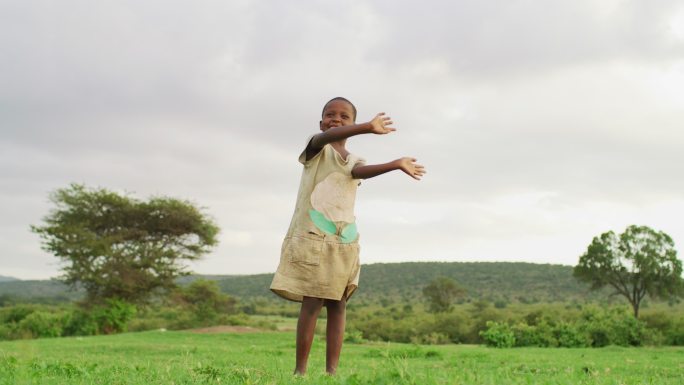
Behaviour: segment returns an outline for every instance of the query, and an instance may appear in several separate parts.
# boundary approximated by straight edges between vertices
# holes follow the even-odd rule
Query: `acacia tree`
[[[68,188],[58,189],[49,196],[56,207],[43,219],[45,225],[30,228],[41,237],[43,249],[55,255],[63,263],[61,280],[73,288],[82,287],[87,293],[86,304],[101,303],[108,299],[118,299],[133,303],[144,303],[156,292],[169,290],[176,287],[175,280],[178,276],[189,274],[184,262],[198,259],[217,244],[218,227],[194,205],[186,201],[165,197],[157,197],[141,201],[103,189],[90,189],[78,184],[72,184]]]
[[[608,285],[615,290],[614,295],[624,296],[632,306],[635,318],[638,318],[641,300],[647,295],[655,299],[663,299],[681,295],[684,286],[682,278],[682,262],[678,260],[672,239],[666,233],[654,230],[648,227],[631,225],[619,236],[610,231],[595,237],[585,253],[580,257],[579,264],[573,269],[573,274],[577,279],[591,284],[591,289],[596,290]]]
[[[466,291],[452,279],[445,277],[438,277],[425,286],[423,290],[423,295],[428,299],[429,305],[429,311],[435,313],[442,312],[446,312],[450,310],[453,304],[456,299],[465,295]]]

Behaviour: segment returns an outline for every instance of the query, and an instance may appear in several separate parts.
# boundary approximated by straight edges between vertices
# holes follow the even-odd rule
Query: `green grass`
[[[684,384],[684,348],[641,348],[559,349],[523,348],[501,350],[479,346],[452,345],[436,346],[421,346],[391,343],[348,344],[344,346],[338,376],[330,377],[323,375],[325,343],[317,336],[311,356],[308,375],[302,379],[291,376],[294,363],[294,332],[269,332],[238,334],[195,334],[187,332],[160,332],[156,331],[108,336],[12,341],[0,342],[0,384],[145,384],[422,384]]]

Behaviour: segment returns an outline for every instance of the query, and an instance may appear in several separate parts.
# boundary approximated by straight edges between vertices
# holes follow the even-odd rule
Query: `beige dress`
[[[270,288],[276,294],[286,299],[301,302],[304,296],[337,300],[350,297],[358,285],[360,269],[358,235],[355,224],[354,209],[356,190],[361,181],[352,178],[351,171],[357,164],[363,164],[364,160],[352,154],[348,155],[346,161],[329,143],[311,159],[306,160],[306,150],[300,155],[299,160],[304,166],[299,189],[296,206],[288,231],[282,245],[280,262]]]

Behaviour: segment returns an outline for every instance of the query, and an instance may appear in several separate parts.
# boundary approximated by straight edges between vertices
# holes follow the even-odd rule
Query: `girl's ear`
[[[322,132],[323,128],[323,124],[322,120],[320,121],[319,122],[319,128]]]

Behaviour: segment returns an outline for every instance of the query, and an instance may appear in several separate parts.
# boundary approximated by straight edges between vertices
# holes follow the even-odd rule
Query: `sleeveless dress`
[[[280,262],[270,288],[276,294],[288,300],[301,302],[304,296],[335,300],[348,299],[357,288],[360,272],[358,234],[355,223],[354,208],[356,190],[361,180],[351,178],[351,171],[357,164],[365,164],[364,160],[352,154],[348,155],[346,160],[328,143],[317,154],[306,161],[306,148],[299,157],[299,162],[304,165],[295,210],[287,234],[282,244]]]

